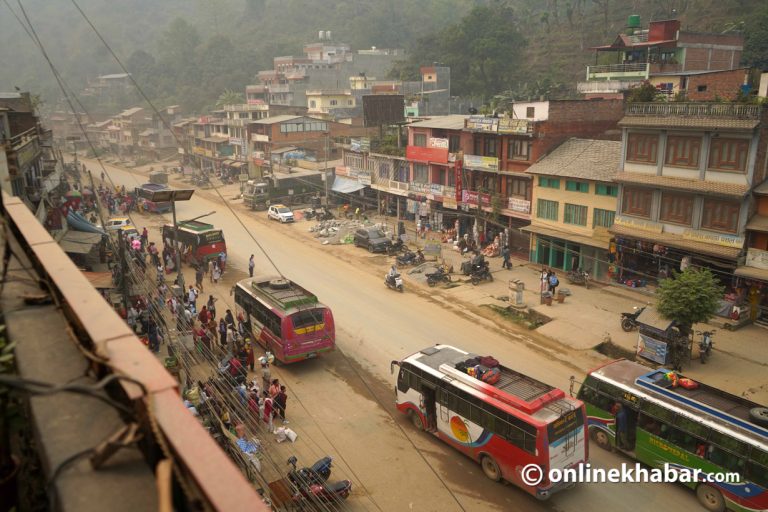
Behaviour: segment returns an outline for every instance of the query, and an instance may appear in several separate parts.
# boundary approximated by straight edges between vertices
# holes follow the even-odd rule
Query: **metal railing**
[[[628,103],[625,108],[625,115],[655,116],[713,117],[721,117],[745,119],[759,119],[761,107],[757,105],[751,105],[728,103],[693,103],[675,102],[669,103]]]
[[[587,71],[587,80],[596,78],[596,75],[605,75],[619,78],[628,75],[647,78],[649,71],[649,63],[633,63],[629,64],[618,64],[600,65],[588,66]]]

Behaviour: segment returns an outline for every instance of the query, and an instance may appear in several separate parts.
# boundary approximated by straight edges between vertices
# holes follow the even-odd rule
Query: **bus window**
[[[641,413],[638,419],[638,427],[652,434],[657,436],[661,436],[661,423],[653,418]]]
[[[760,486],[768,488],[768,467],[761,466],[761,465],[753,461],[748,461],[745,468],[746,478]]]
[[[402,366],[398,374],[397,386],[399,391],[403,393],[407,392],[409,388],[409,384],[408,380],[409,372]]]
[[[701,423],[691,420],[684,416],[679,415],[675,418],[674,425],[677,427],[695,436],[706,440],[709,437],[710,431],[709,427]]]
[[[744,469],[744,459],[717,446],[710,446],[709,451],[709,459],[712,463],[729,470],[740,472]]]
[[[674,411],[673,411],[645,400],[641,402],[641,410],[648,415],[654,417],[659,420],[666,423],[672,423],[674,419],[675,415]]]
[[[695,454],[697,446],[701,441],[689,434],[679,429],[670,426],[670,432],[669,439],[671,443],[690,453]]]

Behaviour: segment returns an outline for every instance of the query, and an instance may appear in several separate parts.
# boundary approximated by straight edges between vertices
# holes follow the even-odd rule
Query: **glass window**
[[[712,170],[736,172],[745,172],[749,148],[749,140],[713,137],[711,141],[708,168]]]
[[[529,159],[531,144],[529,141],[525,140],[515,139],[511,139],[508,143],[508,152],[507,159],[522,160],[527,161]]]
[[[618,193],[618,186],[616,185],[596,184],[595,189],[595,193],[598,195],[602,195],[606,196],[617,197]]]
[[[699,157],[701,149],[701,137],[675,136],[668,136],[666,147],[665,165],[677,167],[694,168],[698,168],[699,164]]]
[[[570,191],[574,191],[578,192],[587,193],[589,192],[589,184],[586,182],[571,180],[566,180],[566,190]]]
[[[426,134],[420,133],[416,133],[415,132],[413,142],[414,140],[414,146],[421,147],[426,147],[427,139],[427,138]]]
[[[498,142],[496,138],[490,137],[486,137],[484,140],[484,156],[498,157]]]
[[[694,201],[694,197],[689,195],[662,192],[661,205],[660,220],[667,222],[689,226],[691,226]]]
[[[586,226],[587,220],[588,207],[586,206],[570,204],[566,203],[564,210],[564,222],[570,224]]]
[[[389,162],[385,161],[378,162],[378,174],[379,178],[388,179],[391,175],[391,166]]]
[[[534,118],[535,116],[535,107],[527,107],[526,110],[526,117],[529,118]]]
[[[740,204],[737,202],[725,201],[714,199],[704,199],[701,227],[705,229],[735,233],[738,228],[740,209]]]
[[[709,427],[699,422],[692,420],[680,415],[675,418],[674,425],[679,428],[702,439],[707,439],[710,431]]]
[[[310,100],[310,108],[316,108],[316,100]]]
[[[418,164],[414,164],[414,175],[413,182],[418,183],[428,183],[428,178],[429,170],[427,164],[420,164],[416,163]]]
[[[559,203],[556,201],[551,201],[543,199],[537,199],[537,217],[544,219],[558,221],[558,215]]]
[[[461,140],[459,135],[450,135],[449,138],[449,152],[452,153],[459,151],[460,147],[460,140]]]
[[[729,435],[723,433],[716,430],[712,430],[709,440],[723,448],[746,457],[748,452],[748,446],[743,442]]]
[[[768,488],[768,466],[763,466],[753,461],[749,461],[746,463],[745,472],[746,478],[750,481],[765,488]]]
[[[656,164],[657,160],[658,146],[658,135],[653,134],[629,133],[627,138],[626,161],[647,164]]]
[[[627,187],[625,187],[623,192],[622,209],[622,213],[633,216],[648,218],[651,216],[652,190]]]
[[[672,422],[675,416],[674,412],[661,406],[646,401],[642,401],[640,407],[642,411],[648,415],[668,423]]]
[[[559,189],[559,183],[560,183],[559,179],[555,178],[539,177],[539,186],[541,187]]]
[[[528,198],[528,189],[530,181],[529,180],[521,179],[508,178],[508,182],[507,191],[508,196],[516,196],[524,198]]]
[[[597,208],[593,208],[593,227],[602,227],[609,228],[613,225],[615,218],[615,211],[611,210],[606,210]]]

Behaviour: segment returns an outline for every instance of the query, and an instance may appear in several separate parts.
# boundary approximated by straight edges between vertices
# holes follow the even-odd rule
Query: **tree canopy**
[[[745,28],[745,44],[742,59],[744,63],[751,67],[757,68],[763,71],[768,70],[768,4],[764,4],[762,9],[757,13],[749,18]]]
[[[695,323],[705,322],[713,316],[724,293],[724,289],[709,270],[689,267],[682,272],[677,273],[671,278],[662,280],[657,291],[658,301],[655,307],[664,318],[675,321],[682,332],[688,332]]]

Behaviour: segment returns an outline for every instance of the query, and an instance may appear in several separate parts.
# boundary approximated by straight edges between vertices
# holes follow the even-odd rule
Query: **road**
[[[393,378],[390,374],[390,362],[438,342],[453,344],[475,353],[490,354],[509,366],[567,391],[571,374],[580,380],[587,369],[600,363],[596,356],[568,351],[529,331],[515,331],[515,326],[497,323],[443,300],[438,293],[418,291],[410,287],[401,295],[383,286],[386,256],[374,256],[350,246],[324,246],[298,234],[310,223],[287,225],[267,222],[265,212],[247,212],[237,201],[231,205],[248,230],[211,190],[198,192],[191,201],[176,205],[179,220],[217,211],[205,219],[224,229],[228,249],[229,279],[244,277],[249,255],[256,255],[257,272],[275,272],[262,248],[284,275],[316,293],[335,312],[338,352],[328,357],[276,370],[289,387],[291,427],[299,433],[296,449],[303,441],[312,457],[332,453],[340,472],[357,484],[350,504],[360,510],[461,510],[580,511],[601,508],[621,511],[633,506],[646,509],[698,510],[699,506],[693,493],[682,487],[660,484],[584,484],[541,503],[513,486],[489,482],[478,465],[428,435],[419,433],[393,407]],[[594,467],[617,468],[629,459],[594,448],[589,456]],[[124,169],[107,165],[107,173],[115,183],[131,188],[145,180]],[[231,304],[227,284],[219,284],[218,294]],[[160,226],[160,218],[137,217],[155,226]],[[95,161],[83,160],[91,170],[99,169]]]

